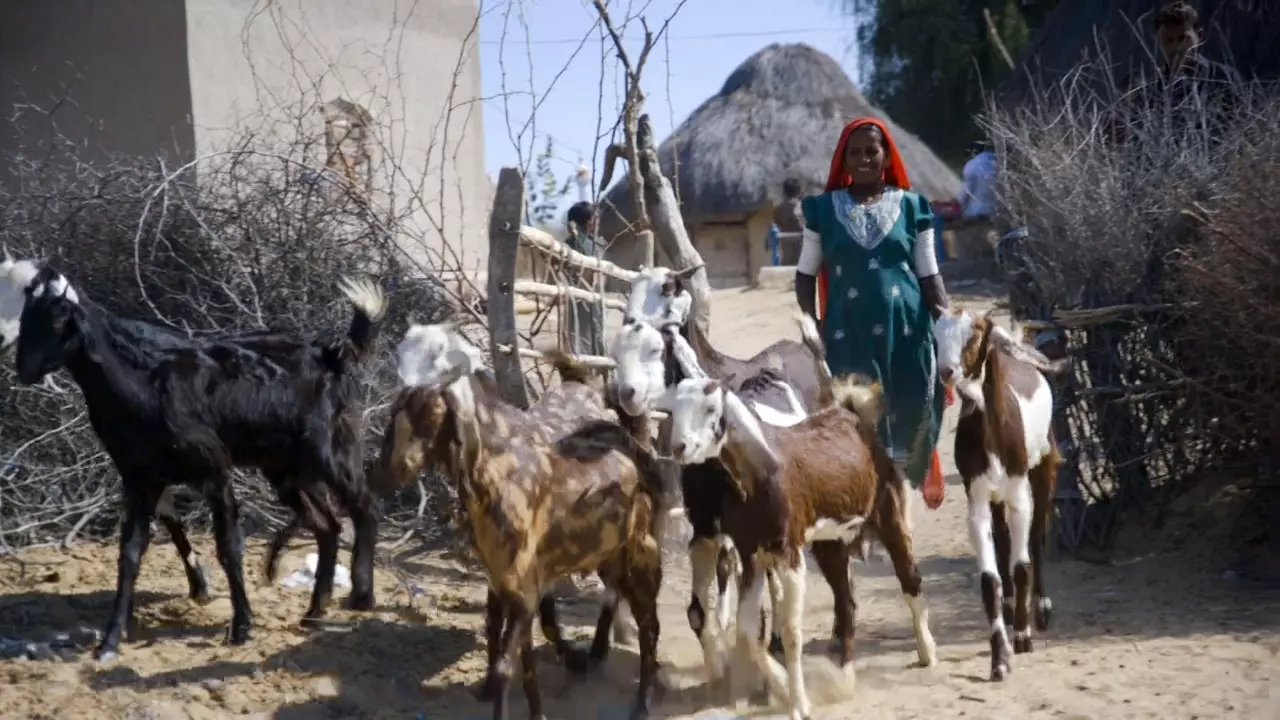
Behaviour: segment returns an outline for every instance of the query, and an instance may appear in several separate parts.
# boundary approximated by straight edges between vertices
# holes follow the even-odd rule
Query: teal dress
[[[933,228],[933,214],[927,200],[915,193],[888,187],[881,199],[868,205],[857,204],[845,189],[804,198],[802,205],[806,228],[820,235],[827,291],[821,330],[832,374],[860,373],[882,384],[885,395],[885,415],[878,430],[893,459],[905,463],[907,480],[917,489],[925,479],[940,431],[945,396],[937,375],[932,318],[925,305],[915,270],[914,253],[917,234]]]

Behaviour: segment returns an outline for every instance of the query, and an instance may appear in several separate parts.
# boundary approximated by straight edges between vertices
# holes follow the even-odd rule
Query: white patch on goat
[[[79,303],[78,294],[65,277],[60,274],[56,274],[46,282],[32,282],[30,289],[30,295],[34,298],[40,298],[46,295],[53,298],[63,298],[75,304]]]
[[[807,418],[807,414],[790,384],[785,382],[775,380],[770,382],[773,386],[783,391],[790,407],[787,411],[782,411],[754,400],[751,401],[750,407],[759,417],[762,422],[777,427],[788,427],[798,424]]]
[[[865,522],[865,517],[856,516],[845,520],[839,520],[827,518],[820,518],[805,531],[804,540],[806,544],[819,541],[832,541],[853,542],[858,536],[861,528]]]
[[[948,382],[954,383],[957,391],[965,398],[976,404],[980,410],[984,408],[984,402],[981,391],[981,375],[977,378],[965,378],[962,356],[965,347],[974,334],[976,318],[966,310],[950,310],[943,313],[934,326],[936,346],[937,370],[945,378],[947,372],[951,373]]]
[[[731,435],[736,442],[751,446],[754,454],[766,454],[777,462],[777,457],[765,437],[760,423],[738,396],[713,381],[700,378],[687,378],[668,390],[661,403],[661,409],[669,413],[671,421],[671,441],[676,462],[685,465],[700,463],[719,456]],[[723,419],[727,432],[717,440],[716,431]]]
[[[742,569],[739,557],[732,539],[727,535],[720,535],[718,539],[718,546],[721,552],[726,553],[728,560],[728,577],[723,593],[719,595],[717,609],[719,629],[726,632],[733,624],[733,613],[736,608],[738,600],[737,590],[741,580]]]
[[[690,613],[689,620],[691,628],[698,634],[704,657],[704,662],[710,681],[714,683],[725,677],[726,667],[721,645],[721,629],[724,625],[716,612],[715,598],[717,594],[716,566],[719,544],[714,538],[695,538],[688,548],[692,580],[692,590],[702,610],[700,618]]]
[[[654,406],[665,391],[665,342],[662,333],[648,322],[638,320],[622,326],[616,334],[610,350],[610,355],[615,362],[614,380],[622,409],[631,417],[638,417],[646,413]]]
[[[687,323],[693,301],[692,295],[686,290],[674,295],[663,295],[663,285],[673,273],[669,268],[659,267],[641,267],[632,281],[628,302],[627,315],[650,323],[656,327],[671,322],[681,326]]]
[[[463,374],[478,372],[483,366],[483,356],[480,350],[469,343],[452,324],[438,324],[428,325],[412,324],[397,347],[397,372],[402,382],[407,386],[431,386],[448,384],[440,381],[453,370],[448,358],[451,351],[458,351],[466,355],[468,369]]]
[[[994,542],[992,517],[989,503],[986,499],[985,482],[971,483],[970,490],[968,520],[971,544],[978,562],[978,568],[981,575],[994,578],[997,603],[1002,594],[999,589],[1000,577]],[[990,632],[993,636],[998,635],[1006,650],[1007,655],[1012,654],[1012,649],[1003,620],[1003,613],[998,608],[991,622]]]
[[[790,696],[789,684],[786,670],[769,654],[767,644],[760,642],[759,636],[762,629],[761,612],[765,592],[766,572],[773,563],[773,559],[762,553],[756,553],[756,573],[750,585],[742,589],[742,594],[738,604],[736,654],[740,657],[753,659],[767,680],[772,693],[780,699]],[[791,609],[784,606],[783,611],[790,617]]]
[[[904,594],[904,598],[912,615],[913,627],[917,642],[918,657],[921,665],[925,667],[933,667],[937,665],[936,644],[929,627],[929,614],[927,604],[922,594],[913,596]]]
[[[805,686],[802,664],[803,633],[806,587],[806,565],[804,553],[799,553],[799,563],[793,568],[780,563],[775,569],[782,586],[782,596],[781,607],[774,610],[780,626],[779,631],[783,644],[788,690],[790,718],[808,718],[811,713],[811,705]]]
[[[371,319],[375,321],[381,320],[385,313],[387,305],[384,293],[378,285],[367,278],[358,280],[349,278],[342,278],[338,285],[340,289],[352,304]]]
[[[14,260],[5,249],[3,260],[0,264],[0,350],[16,342],[20,331],[20,320],[25,301],[25,289],[39,272],[39,267],[31,260]]]

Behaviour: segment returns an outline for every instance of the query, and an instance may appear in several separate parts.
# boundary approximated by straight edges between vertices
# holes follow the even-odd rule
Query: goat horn
[[[675,276],[681,279],[687,279],[692,277],[697,272],[705,267],[705,263],[698,263],[700,264],[673,273]]]
[[[3,248],[4,262],[6,263],[10,263],[14,262],[12,255],[11,255],[6,243],[1,246]]]

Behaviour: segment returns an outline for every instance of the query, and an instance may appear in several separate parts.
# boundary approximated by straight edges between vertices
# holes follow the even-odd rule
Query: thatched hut
[[[1002,100],[1015,103],[1025,98],[1034,84],[1056,82],[1072,70],[1083,57],[1096,57],[1100,48],[1106,49],[1115,81],[1123,84],[1133,73],[1150,69],[1154,53],[1151,15],[1168,0],[1075,0],[1059,3],[1029,46],[1018,69],[1001,88]],[[1192,3],[1199,13],[1207,57],[1231,64],[1246,77],[1280,78],[1280,12],[1274,12],[1274,0],[1200,0]]]
[[[751,284],[761,266],[769,263],[766,239],[783,181],[789,177],[799,178],[809,192],[819,191],[826,178],[834,145],[844,124],[858,116],[873,115],[889,122],[916,189],[931,199],[953,199],[962,184],[956,174],[916,137],[901,129],[865,99],[835,60],[805,44],[772,44],[747,59],[728,77],[720,91],[697,108],[658,148],[662,169],[675,185],[689,235],[705,261],[713,288]],[[607,257],[625,267],[636,267],[642,254],[625,230],[632,208],[626,177],[603,198],[601,235],[613,241]],[[666,264],[660,253],[657,262]]]

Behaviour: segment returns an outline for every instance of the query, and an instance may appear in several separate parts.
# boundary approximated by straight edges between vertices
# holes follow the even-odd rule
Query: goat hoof
[[[1031,637],[1024,637],[1022,638],[1015,638],[1014,643],[1014,653],[1017,654],[1031,653],[1033,649],[1032,641]]]
[[[250,638],[250,625],[237,625],[233,624],[229,628],[226,639],[227,644],[233,646],[244,645]]]
[[[575,675],[584,675],[590,672],[597,663],[594,660],[588,652],[579,648],[570,648],[564,652],[563,658],[564,664],[568,672]]]
[[[94,659],[103,664],[109,663],[119,657],[118,649],[114,647],[100,646],[94,650],[93,655]]]
[[[1010,671],[1009,667],[1005,664],[999,663],[993,665],[991,672],[991,682],[1001,682],[1005,680]]]
[[[1048,629],[1052,615],[1052,608],[1043,606],[1037,608],[1034,615],[1036,629],[1043,632]],[[1048,602],[1046,598],[1044,602]]]
[[[477,686],[473,692],[475,698],[481,702],[492,702],[497,696],[497,677],[490,672]]]
[[[375,602],[374,595],[372,591],[357,593],[353,592],[348,598],[345,604],[346,608],[353,611],[372,611],[375,607]]]
[[[190,599],[200,605],[208,605],[212,600],[208,583],[203,566],[197,565],[188,575],[190,589],[189,594]]]
[[[646,720],[650,715],[650,703],[646,700],[636,702],[631,711],[629,717],[630,720]]]

